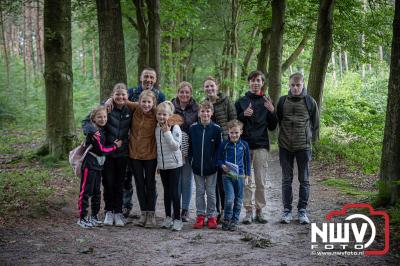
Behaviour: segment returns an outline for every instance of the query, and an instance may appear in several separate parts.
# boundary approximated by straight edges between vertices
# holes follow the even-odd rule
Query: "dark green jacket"
[[[228,97],[222,93],[218,93],[218,100],[213,104],[214,110],[214,114],[212,118],[213,122],[214,122],[220,126],[223,130],[223,138],[226,140],[228,137],[228,133],[227,124],[229,121],[237,118],[236,114],[236,110],[234,104],[230,101]]]

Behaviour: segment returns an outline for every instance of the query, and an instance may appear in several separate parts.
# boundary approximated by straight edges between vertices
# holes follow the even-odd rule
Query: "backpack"
[[[81,144],[69,152],[69,162],[72,168],[75,175],[79,177],[81,177],[81,172],[82,164],[87,154],[92,147],[91,143],[88,147],[85,146],[85,142],[84,140]]]

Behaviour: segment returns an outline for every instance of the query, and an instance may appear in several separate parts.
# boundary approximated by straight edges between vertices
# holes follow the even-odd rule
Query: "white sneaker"
[[[125,226],[125,221],[124,217],[122,213],[116,213],[114,216],[115,227],[116,226],[121,227]]]
[[[309,224],[310,222],[309,218],[308,217],[305,209],[301,209],[298,211],[298,215],[299,223],[304,225],[305,224]]]
[[[99,220],[97,215],[92,215],[94,216],[90,216],[89,221],[94,225],[92,226],[98,227],[103,225],[103,222]]]
[[[183,224],[181,220],[174,220],[173,222],[172,231],[181,231],[183,226]]]
[[[107,211],[105,217],[103,224],[107,226],[112,226],[114,223],[114,215],[111,211]]]
[[[282,214],[281,221],[281,223],[285,224],[289,224],[292,220],[292,214],[290,210],[286,209],[285,209]]]
[[[77,222],[78,225],[83,228],[92,228],[94,225],[89,221],[90,220],[86,218],[81,218],[83,219],[79,219]]]
[[[168,229],[172,227],[174,222],[171,217],[166,217],[163,222],[162,221],[161,228],[163,228]]]

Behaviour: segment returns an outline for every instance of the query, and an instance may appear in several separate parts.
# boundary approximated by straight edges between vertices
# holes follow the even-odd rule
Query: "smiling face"
[[[203,87],[204,91],[208,98],[216,98],[218,93],[218,87],[216,83],[212,80],[206,80],[204,83]]]
[[[140,106],[144,113],[150,112],[153,107],[154,103],[152,97],[148,96],[143,96],[140,100]]]
[[[112,98],[115,104],[120,107],[121,106],[125,104],[128,99],[127,91],[123,89],[118,89],[116,90],[115,90],[112,96]]]
[[[242,128],[239,126],[234,126],[228,129],[228,133],[229,137],[232,142],[237,142],[239,140],[242,133]]]
[[[93,119],[93,121],[97,126],[102,127],[106,125],[107,121],[107,112],[105,111],[98,111],[95,115]]]
[[[156,116],[157,120],[161,125],[166,123],[171,115],[170,111],[165,108],[158,108]]]
[[[250,90],[253,94],[259,95],[264,84],[264,82],[261,76],[262,75],[259,75],[254,77],[248,81]]]
[[[295,96],[299,96],[302,92],[304,88],[304,82],[302,78],[298,77],[292,77],[289,81],[289,87],[292,95]]]
[[[141,75],[140,80],[144,91],[145,90],[150,89],[153,87],[157,80],[156,76],[156,72],[152,70],[144,70]]]
[[[206,124],[210,123],[212,115],[213,115],[213,111],[209,108],[203,108],[201,107],[199,111],[199,114],[200,120],[202,124]]]
[[[185,87],[180,88],[178,92],[178,98],[180,103],[183,104],[187,104],[189,103],[191,98],[192,98],[192,93],[191,89],[187,86],[183,86]]]

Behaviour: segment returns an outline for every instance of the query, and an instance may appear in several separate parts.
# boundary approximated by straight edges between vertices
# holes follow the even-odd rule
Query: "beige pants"
[[[257,149],[253,150],[250,150],[251,160],[253,167],[254,171],[252,173],[251,178],[248,183],[245,187],[244,192],[244,208],[248,211],[252,211],[254,208],[254,202],[255,204],[255,209],[258,211],[263,209],[266,205],[266,197],[265,193],[267,172],[268,163],[267,160],[267,149]],[[255,200],[253,202],[253,195]]]

